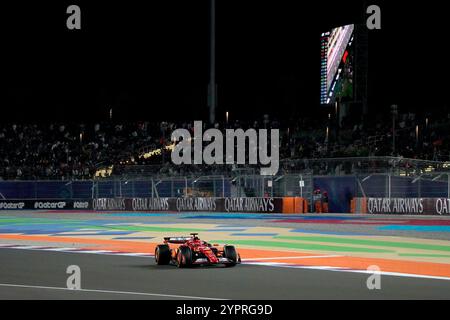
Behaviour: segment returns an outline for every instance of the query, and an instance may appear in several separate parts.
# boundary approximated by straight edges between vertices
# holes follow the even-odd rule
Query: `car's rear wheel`
[[[224,246],[224,257],[229,259],[232,262],[227,264],[225,265],[231,267],[234,266],[235,266],[238,260],[238,255],[236,250],[234,246],[229,245],[225,245],[227,246]]]
[[[176,263],[177,261],[177,267],[181,268],[190,267],[192,264],[192,252],[190,248],[185,246],[180,246],[177,255]]]
[[[169,264],[170,260],[170,249],[168,245],[158,245],[155,250],[155,261],[157,264],[158,265],[165,265]]]

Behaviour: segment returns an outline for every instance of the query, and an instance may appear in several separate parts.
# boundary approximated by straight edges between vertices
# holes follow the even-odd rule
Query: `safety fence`
[[[44,209],[57,203],[65,202],[64,208],[80,209],[93,208],[96,199],[113,199],[107,201],[122,201],[122,199],[223,199],[231,198],[248,199],[284,199],[297,198],[304,199],[302,212],[317,212],[317,200],[326,205],[327,209],[318,212],[346,213],[351,212],[378,212],[376,209],[370,211],[367,203],[373,205],[377,201],[403,205],[401,200],[397,201],[392,199],[407,199],[404,205],[414,204],[412,199],[450,199],[450,172],[426,172],[415,175],[401,175],[390,173],[377,173],[353,175],[322,176],[307,174],[288,174],[273,176],[265,176],[250,174],[242,174],[234,176],[208,176],[186,177],[117,179],[107,179],[76,181],[0,181],[0,207],[7,209],[23,203],[22,207],[37,209]],[[445,213],[447,202],[440,200],[435,205],[442,205],[443,209],[429,210],[433,214]],[[407,213],[416,211],[403,209],[395,210],[384,209],[380,212],[391,213]],[[315,189],[320,196],[313,193]]]
[[[270,177],[257,175],[241,175],[236,177],[214,176],[180,177],[158,178],[108,179],[77,181],[0,181],[0,199],[76,199],[149,197],[154,198],[163,197],[167,198],[186,197],[213,197],[217,198],[234,197],[299,197],[310,198],[312,186],[312,178],[308,175],[286,175]]]

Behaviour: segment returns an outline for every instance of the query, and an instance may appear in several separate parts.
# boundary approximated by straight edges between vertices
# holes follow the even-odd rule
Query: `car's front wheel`
[[[192,252],[190,248],[185,246],[181,246],[178,250],[176,262],[177,262],[177,267],[181,268],[190,267],[192,264]]]
[[[155,261],[157,264],[158,265],[165,265],[169,264],[170,260],[170,249],[168,245],[158,245],[155,250]]]
[[[231,262],[226,265],[230,267],[235,266],[238,260],[238,255],[236,250],[234,246],[230,245],[225,245],[224,248],[224,257],[229,259]]]

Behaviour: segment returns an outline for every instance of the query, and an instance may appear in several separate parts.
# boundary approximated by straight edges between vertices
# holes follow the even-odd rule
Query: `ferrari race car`
[[[157,246],[155,250],[155,260],[158,265],[163,265],[174,264],[180,268],[188,267],[196,265],[224,265],[229,267],[234,266],[242,261],[234,246],[230,245],[225,245],[221,247],[216,244],[213,245],[205,241],[199,239],[197,233],[191,233],[189,237],[164,237],[164,243]]]

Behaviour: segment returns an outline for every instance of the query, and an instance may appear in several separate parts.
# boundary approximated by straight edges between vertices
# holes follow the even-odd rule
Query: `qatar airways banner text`
[[[278,213],[282,212],[282,198],[218,198],[196,197],[190,197],[188,198],[103,198],[93,199],[93,210],[98,211],[153,211],[162,212],[166,211],[173,212],[234,212],[257,213]]]
[[[389,198],[367,198],[367,213],[372,214],[392,214],[415,215],[450,215],[450,199],[444,198]]]

